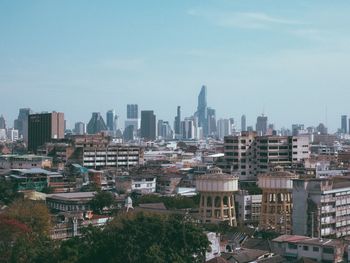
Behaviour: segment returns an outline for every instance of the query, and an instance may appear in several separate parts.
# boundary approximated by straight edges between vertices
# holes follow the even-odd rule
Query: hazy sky
[[[266,1],[262,0],[168,1],[135,1],[103,1],[73,0],[63,1],[37,0],[29,1],[1,0],[0,8],[0,112],[12,123],[20,107],[30,107],[36,111],[63,111],[71,126],[76,120],[88,121],[93,111],[105,112],[113,107],[124,120],[127,103],[138,103],[140,109],[153,109],[158,117],[173,122],[177,104],[182,106],[184,115],[190,116],[196,109],[198,94],[203,83],[208,86],[208,105],[217,110],[217,117],[233,117],[239,122],[240,115],[246,113],[248,125],[255,124],[256,116],[264,111],[277,127],[289,127],[293,123],[304,123],[311,126],[326,121],[326,107],[328,114],[328,126],[333,130],[340,126],[340,114],[350,114],[350,1]]]

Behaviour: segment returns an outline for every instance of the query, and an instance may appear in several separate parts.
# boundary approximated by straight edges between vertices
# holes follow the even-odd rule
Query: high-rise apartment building
[[[243,115],[241,117],[241,131],[247,131],[246,122],[246,117],[247,116]]]
[[[347,115],[342,115],[341,118],[341,132],[345,134],[345,133],[349,132],[347,130],[347,126],[348,122]]]
[[[51,139],[59,139],[64,138],[64,113],[54,112],[50,113],[30,114],[28,118],[28,151],[36,153],[38,147],[42,146],[46,143],[51,141]]]
[[[96,112],[92,113],[92,116],[87,126],[87,133],[90,134],[95,134],[103,131],[107,131],[107,127],[104,120],[99,112]]]
[[[115,124],[114,126],[115,116],[115,111],[113,110],[109,110],[108,112],[107,110],[106,117],[106,124],[108,131],[114,131],[114,128]]]
[[[306,235],[314,237],[329,237],[340,238],[346,236],[350,236],[350,181],[348,177],[333,177],[329,178],[313,178],[294,180],[293,185],[293,233],[296,235]]]
[[[267,131],[268,123],[267,125],[268,121],[268,120],[267,116],[261,115],[263,116],[259,116],[257,117],[256,130],[257,134],[260,136],[266,135]]]
[[[205,138],[208,134],[208,128],[207,109],[207,87],[203,85],[201,89],[200,93],[198,97],[197,115],[198,117],[198,127],[202,127],[204,136]]]
[[[226,136],[224,139],[224,149],[226,164],[228,165],[226,168],[227,173],[231,169],[239,174],[241,180],[256,180],[256,176],[259,174],[268,172],[272,166],[290,166],[310,157],[309,142],[309,136],[257,136],[255,132],[242,132],[240,136]]]
[[[146,140],[155,140],[156,138],[156,116],[155,116],[153,111],[141,111],[141,138],[145,139]]]
[[[172,139],[173,135],[171,128],[168,121],[158,120],[157,130],[158,132],[158,138],[163,139]]]

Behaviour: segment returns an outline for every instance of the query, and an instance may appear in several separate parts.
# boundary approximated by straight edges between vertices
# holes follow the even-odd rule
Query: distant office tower
[[[13,128],[9,128],[8,130],[7,128],[7,139],[13,142],[18,140],[19,138],[19,134],[18,130]]]
[[[42,146],[46,143],[51,141],[51,139],[60,139],[64,138],[64,113],[52,112],[53,113],[30,114],[28,118],[28,150],[32,152],[36,153],[38,147]]]
[[[256,127],[256,131],[259,136],[266,135],[267,131],[267,124],[268,120],[267,116],[261,115],[263,116],[258,116],[257,119]]]
[[[207,110],[207,114],[208,130],[208,135],[215,135],[217,130],[216,123],[216,113],[215,109],[209,108],[208,106]]]
[[[0,118],[0,129],[6,129],[6,121],[3,115],[1,115]]]
[[[305,130],[304,125],[302,124],[292,124],[292,136],[297,136],[302,132]]]
[[[24,142],[28,143],[28,117],[31,113],[32,115],[32,110],[29,108],[23,108],[19,110],[19,114],[17,119],[14,122],[14,128],[18,130],[19,132],[19,136],[23,138]]]
[[[241,120],[241,131],[246,131],[247,130],[246,125],[246,116],[244,115],[242,115]]]
[[[138,105],[136,104],[128,104],[127,107],[127,119],[138,119]]]
[[[202,86],[200,93],[198,97],[198,105],[197,109],[198,123],[198,127],[202,127],[203,131],[204,137],[206,137],[208,133],[208,129],[207,110],[207,90],[206,86]]]
[[[115,111],[113,110],[109,110],[108,112],[107,110],[106,117],[107,127],[108,131],[114,131],[114,121]]]
[[[94,134],[98,133],[102,131],[107,131],[107,127],[100,113],[98,112],[94,112],[93,114],[92,112],[92,116],[87,126],[87,133],[90,134]]]
[[[168,121],[159,120],[158,123],[158,137],[161,139],[172,139],[172,131]]]
[[[195,139],[196,137],[196,130],[195,123],[194,119],[190,117],[191,118],[185,118],[184,121],[181,122],[182,136],[183,139]]]
[[[0,141],[5,141],[7,138],[6,129],[0,129]]]
[[[155,116],[153,111],[141,111],[141,138],[145,139],[146,140],[155,140],[156,138],[156,116]]]
[[[230,124],[230,120],[228,119],[219,119],[217,123],[217,132],[219,139],[223,139],[226,136],[230,135],[230,131],[231,129]]]
[[[74,133],[78,135],[82,135],[85,134],[86,130],[86,128],[85,123],[81,122],[76,122],[78,123],[75,123]]]
[[[317,126],[316,130],[319,134],[323,135],[327,135],[328,134],[328,130],[326,126],[322,123],[321,123]]]
[[[341,118],[341,132],[343,133],[347,133],[347,125],[348,121],[347,119],[347,115],[342,115]]]
[[[119,124],[118,123],[119,117],[120,116],[116,115],[114,117],[114,125],[113,130],[116,131],[119,129]]]
[[[180,135],[181,133],[181,108],[179,105],[177,108],[177,116],[175,117],[174,126],[175,138],[177,139],[182,136]]]

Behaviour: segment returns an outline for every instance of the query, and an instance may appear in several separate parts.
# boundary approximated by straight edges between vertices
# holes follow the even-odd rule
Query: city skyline
[[[27,3],[16,1],[2,2],[0,10],[0,31],[2,35],[0,46],[0,88],[2,100],[0,112],[12,124],[19,108],[31,107],[35,112],[54,110],[65,113],[71,129],[76,121],[88,121],[92,111],[104,113],[113,108],[120,115],[124,115],[126,103],[136,103],[143,110],[153,110],[159,118],[172,122],[179,104],[182,108],[183,116],[191,116],[196,107],[196,96],[201,85],[208,86],[208,102],[218,117],[239,119],[242,114],[247,115],[247,125],[254,125],[256,116],[264,112],[277,126],[289,128],[292,123],[302,123],[315,126],[320,122],[325,123],[333,133],[339,128],[339,115],[349,115],[347,104],[348,85],[350,77],[347,73],[350,59],[349,29],[346,25],[350,22],[348,14],[350,3],[345,1],[330,4],[326,1],[318,1],[317,5],[307,1],[282,2],[277,5],[272,1],[256,2],[222,1],[213,2],[179,1],[173,4],[158,2],[154,5],[141,1],[136,9],[134,5],[124,2],[107,1],[109,5],[103,5],[78,1],[61,1],[57,3],[42,1]],[[80,97],[85,98],[77,106]]]

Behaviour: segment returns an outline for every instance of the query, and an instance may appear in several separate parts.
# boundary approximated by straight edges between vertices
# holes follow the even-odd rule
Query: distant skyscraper
[[[13,128],[9,128],[8,130],[7,128],[7,139],[13,142],[18,140],[19,139],[19,135],[18,130]]]
[[[259,136],[266,135],[267,131],[267,127],[268,123],[267,125],[268,120],[267,116],[261,115],[263,116],[258,116],[257,118],[256,129],[257,133]]]
[[[247,130],[246,125],[246,117],[247,116],[243,115],[241,117],[241,131],[246,131]]]
[[[128,104],[127,107],[127,119],[138,119],[138,105],[136,104]]]
[[[94,134],[98,133],[102,131],[107,131],[107,127],[100,113],[98,112],[94,112],[93,114],[92,112],[92,116],[87,126],[87,133],[90,134]]]
[[[176,139],[180,137],[181,131],[181,108],[179,105],[177,108],[177,116],[175,117],[174,126],[175,137]]]
[[[196,129],[195,125],[194,120],[193,118],[185,118],[184,121],[181,122],[182,134],[183,139],[196,139]]]
[[[32,152],[36,153],[38,147],[42,146],[46,143],[51,141],[51,139],[60,139],[64,138],[64,113],[52,112],[53,113],[30,114],[28,118],[28,150]]]
[[[230,124],[230,120],[228,119],[219,119],[217,122],[217,132],[219,139],[223,139],[225,135],[226,136],[229,135],[231,131]]]
[[[303,132],[304,130],[304,125],[302,124],[292,124],[292,136],[298,136],[302,130]]]
[[[172,139],[172,133],[171,128],[168,121],[158,120],[158,128],[157,126],[158,132],[158,137],[162,139]]]
[[[114,121],[115,111],[113,110],[109,110],[108,112],[107,110],[106,117],[106,122],[108,123],[106,123],[108,131],[114,131]]]
[[[200,93],[198,97],[197,115],[198,117],[198,127],[202,127],[204,136],[206,137],[208,133],[208,129],[207,110],[207,90],[206,86],[202,86]]]
[[[86,128],[85,123],[81,122],[76,122],[78,123],[75,123],[74,133],[77,135],[81,135],[85,134],[86,130]]]
[[[33,113],[32,112],[30,108],[22,108],[19,110],[19,114],[18,117],[15,121],[14,124],[14,128],[18,130],[19,132],[19,136],[23,138],[24,142],[28,143],[28,116]]]
[[[217,130],[216,123],[216,113],[215,109],[209,108],[208,106],[207,111],[207,115],[208,131],[208,135],[215,135]]]
[[[317,126],[316,130],[319,134],[323,135],[327,135],[328,134],[328,130],[326,126],[322,123],[321,123]]]
[[[156,116],[155,116],[153,111],[141,111],[141,138],[145,139],[146,140],[155,140],[156,138]]]
[[[342,115],[341,118],[341,132],[343,133],[347,133],[347,123],[348,125],[347,115]]]
[[[0,129],[6,129],[6,121],[3,115],[1,115],[0,118]]]

